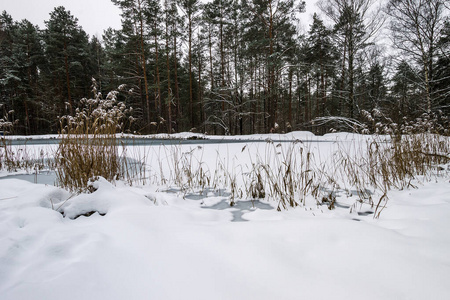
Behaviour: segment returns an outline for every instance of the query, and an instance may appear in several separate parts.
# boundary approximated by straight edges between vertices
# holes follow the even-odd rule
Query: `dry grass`
[[[442,165],[450,163],[450,146],[449,137],[423,132],[418,134],[395,135],[389,136],[373,135],[365,142],[342,143],[337,141],[337,148],[326,161],[315,155],[321,155],[300,141],[276,144],[269,140],[265,145],[263,155],[247,146],[242,147],[241,155],[248,155],[251,164],[247,165],[235,158],[223,157],[216,151],[216,163],[212,170],[204,161],[204,147],[196,146],[187,151],[181,146],[161,146],[157,154],[159,173],[155,173],[151,182],[160,186],[176,187],[185,194],[194,193],[205,196],[205,191],[229,191],[229,202],[231,206],[240,199],[264,199],[277,202],[279,210],[306,204],[307,199],[314,199],[317,205],[325,204],[330,210],[335,208],[337,194],[342,191],[348,195],[356,195],[355,203],[366,203],[373,207],[375,217],[379,217],[388,200],[389,190],[414,188],[417,180],[429,180],[446,172]],[[114,92],[105,100],[98,98],[82,101],[82,107],[74,117],[62,117],[61,122],[62,140],[55,154],[58,184],[71,191],[80,192],[87,190],[89,179],[101,176],[112,182],[116,180],[126,180],[130,185],[136,182],[144,185],[149,182],[146,168],[149,152],[142,154],[135,145],[128,147],[116,137],[116,133],[122,131],[127,110],[116,101]],[[20,169],[36,169],[50,162],[47,154],[41,153],[31,155],[23,148],[13,147],[3,138],[0,145],[0,167],[9,171]]]
[[[55,167],[52,153],[45,152],[43,149],[37,150],[30,150],[25,143],[25,145],[17,146],[13,146],[11,142],[12,141],[2,138],[0,140],[0,170],[4,169],[9,172],[16,172],[20,170],[24,170],[28,172],[32,172],[36,173],[44,169],[54,169]]]
[[[118,153],[117,142],[115,138],[106,136],[99,137],[95,136],[82,136],[69,134],[64,136],[60,144],[56,155],[57,175],[59,185],[70,190],[82,190],[86,188],[89,180],[94,177],[99,176],[103,177],[109,181],[113,181],[122,177],[120,171],[121,163],[121,159]]]
[[[57,169],[57,179],[59,185],[69,190],[79,192],[86,190],[90,179],[100,176],[111,182],[120,179],[132,181],[127,159],[119,153],[119,142],[115,133],[123,131],[128,111],[123,103],[117,101],[116,96],[118,92],[112,91],[104,100],[96,90],[96,85],[94,80],[94,99],[82,99],[74,117],[70,116],[65,116],[60,119],[62,140],[57,150],[55,157]],[[121,153],[127,153],[124,149]]]
[[[244,165],[237,160],[224,159],[216,152],[216,164],[213,173],[203,161],[203,148],[199,146],[183,153],[181,146],[169,147],[163,146],[165,157],[170,159],[160,162],[160,180],[154,181],[159,184],[177,188],[186,193],[198,193],[202,195],[204,190],[227,190],[231,206],[239,199],[265,199],[278,202],[278,210],[306,204],[307,199],[314,199],[318,205],[326,204],[329,209],[335,209],[337,192],[343,192],[350,196],[356,194],[356,203],[366,203],[374,208],[375,216],[378,217],[389,198],[388,193],[392,189],[414,188],[412,181],[419,178],[426,180],[435,176],[440,164],[448,163],[450,151],[448,137],[423,133],[419,135],[407,135],[400,137],[394,137],[373,135],[367,142],[353,142],[349,144],[337,142],[338,146],[327,161],[323,161],[306,145],[299,141],[290,143],[276,144],[271,141],[266,142],[263,156],[246,146],[240,151],[249,155],[250,165]],[[169,164],[170,176],[164,175],[162,169],[164,164]]]
[[[448,137],[427,133],[411,135],[391,136],[389,141],[385,140],[385,136],[374,135],[372,139],[368,141],[366,145],[362,145],[352,153],[343,149],[337,152],[337,159],[335,163],[341,178],[346,178],[349,185],[357,191],[360,201],[366,201],[375,207],[375,216],[378,216],[388,199],[388,192],[392,189],[414,188],[413,181],[419,179],[428,180],[437,175],[436,171],[441,165],[450,162],[450,146]],[[373,192],[371,190],[379,191],[381,196],[378,200],[372,199]]]

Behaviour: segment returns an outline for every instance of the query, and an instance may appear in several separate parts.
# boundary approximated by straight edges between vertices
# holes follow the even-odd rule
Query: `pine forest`
[[[127,132],[138,134],[192,132],[226,135],[290,132],[296,130],[307,130],[319,134],[335,131],[358,131],[364,133],[407,130],[412,127],[425,129],[429,127],[448,135],[450,126],[450,4],[445,0],[389,0],[382,3],[375,0],[318,0],[319,12],[305,28],[299,25],[304,17],[305,2],[296,0],[131,0],[112,0],[122,11],[122,28],[105,30],[101,38],[89,36],[78,23],[77,17],[60,5],[50,12],[43,29],[26,20],[16,21],[4,10],[0,18],[0,131],[25,135],[57,133],[61,130],[59,121],[62,116],[75,114],[82,98],[93,98],[93,81],[98,95],[105,97],[112,91],[117,91],[117,99],[131,109]]]

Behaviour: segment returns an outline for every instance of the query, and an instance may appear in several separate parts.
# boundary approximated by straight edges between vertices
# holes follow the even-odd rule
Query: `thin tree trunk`
[[[353,49],[349,47],[349,56],[348,60],[349,66],[348,70],[349,72],[349,102],[350,114],[350,118],[354,118],[355,101],[354,96],[354,69],[353,71],[354,65],[354,60]]]
[[[292,86],[293,72],[292,68],[289,68],[289,89],[288,110],[289,108],[288,115],[288,120],[289,124],[291,127],[292,129]]]
[[[155,52],[155,56],[156,76],[156,91],[155,104],[155,108],[159,115],[160,116],[162,116],[161,94],[161,90],[160,86],[161,86],[160,82],[159,61],[159,50],[157,36],[157,24],[158,23],[154,22],[154,32]]]
[[[201,123],[203,124],[205,119],[204,113],[204,109],[202,93],[201,75],[202,69],[202,63],[201,54],[200,50],[198,56],[199,54],[198,77],[198,102],[199,102],[201,107],[200,108]],[[205,131],[204,124],[203,126],[203,132]]]
[[[169,39],[169,27],[168,20],[166,15],[166,56],[167,76],[167,82],[168,94],[167,98],[168,116],[168,133],[171,134],[172,132],[172,109],[171,111],[172,104],[171,106],[172,98],[171,82],[170,73],[170,61],[169,56],[170,58]],[[155,38],[156,40],[156,36],[155,34]]]
[[[149,124],[150,122],[150,103],[148,89],[148,85],[146,67],[146,61],[144,47],[144,30],[142,13],[141,6],[141,1],[139,0],[138,3],[138,8],[140,27],[140,55],[142,67],[144,82],[145,94],[145,98],[147,106],[147,120]]]
[[[275,87],[275,68],[273,60],[274,47],[274,43],[273,28],[274,27],[273,20],[272,1],[269,1],[269,29],[268,27],[269,35],[268,33],[269,39],[269,54],[267,62],[268,62],[268,110],[269,118],[266,130],[267,132],[274,128],[276,121],[276,113],[277,103]]]
[[[211,91],[215,90],[214,89],[214,84],[213,67],[212,49],[212,40],[211,38],[212,32],[211,28],[209,28],[208,35],[209,54],[210,64],[210,73],[211,87]]]
[[[70,80],[69,71],[68,55],[67,50],[67,43],[65,39],[64,42],[64,50],[65,66],[66,84],[68,96],[69,106],[69,112],[71,116],[73,113],[73,104],[71,96]]]
[[[188,14],[188,46],[189,74],[189,107],[191,124],[191,129],[195,127],[194,121],[193,100],[193,88],[192,67],[192,15],[190,11]]]
[[[251,133],[255,133],[255,126],[256,116],[255,114],[256,110],[256,106],[254,100],[254,72],[253,57],[250,57],[250,84],[249,99],[251,104],[253,115],[252,113],[251,120]]]
[[[28,101],[28,95],[27,91],[25,91],[26,97],[24,100],[24,105],[26,117],[26,125],[25,129],[26,131],[26,135],[28,135],[31,128],[30,123],[29,113],[27,99]],[[28,35],[27,37],[27,58],[28,64],[27,71],[28,79],[28,83],[30,86],[31,87],[32,86],[31,71],[31,62],[29,45],[28,40]]]
[[[220,49],[221,69],[221,89],[220,93],[224,96],[224,94],[223,90],[225,86],[225,63],[224,54],[223,33],[223,9],[222,4],[221,2],[220,13],[220,24],[219,29]],[[224,116],[225,108],[225,101],[222,100],[222,116]],[[225,120],[222,121],[225,122]]]
[[[174,57],[174,76],[175,84],[176,112],[176,121],[175,119],[176,125],[176,130],[179,131],[178,124],[179,126],[179,121],[181,117],[181,113],[180,109],[181,109],[179,93],[178,75],[177,68],[177,36],[176,27],[173,23],[174,47],[173,53]]]

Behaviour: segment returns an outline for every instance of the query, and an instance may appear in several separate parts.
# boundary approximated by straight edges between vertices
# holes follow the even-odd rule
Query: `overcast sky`
[[[32,23],[39,26],[42,30],[45,27],[44,21],[49,19],[49,14],[56,6],[63,6],[68,10],[78,19],[78,24],[91,36],[97,35],[100,40],[104,30],[110,27],[117,29],[121,29],[120,9],[113,4],[110,0],[0,0],[0,11],[6,10],[12,17],[15,21],[19,21],[23,19],[27,19]],[[307,25],[313,12],[318,10],[314,4],[317,0],[306,0],[307,6],[306,14],[302,14],[303,23],[305,31],[309,29]]]
[[[110,0],[0,0],[0,10],[5,10],[11,15],[14,20],[19,21],[23,19],[27,19],[32,23],[39,26],[41,29],[45,28],[44,21],[48,20],[50,12],[57,6],[64,6],[74,16],[78,19],[78,23],[90,36],[97,35],[100,39],[104,29],[111,27],[117,29],[121,28],[120,9],[113,4]]]

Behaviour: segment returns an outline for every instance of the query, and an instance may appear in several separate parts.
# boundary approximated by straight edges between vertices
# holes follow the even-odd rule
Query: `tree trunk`
[[[175,119],[176,125],[176,130],[179,131],[179,121],[181,117],[181,113],[180,109],[181,109],[179,93],[178,75],[177,68],[177,35],[176,26],[177,25],[173,24],[174,28],[173,27],[174,43],[174,48],[173,52],[174,58],[174,76],[175,84],[176,112],[176,121]]]
[[[66,84],[68,96],[69,108],[69,112],[71,116],[73,113],[73,104],[71,96],[70,80],[69,71],[68,55],[67,50],[67,43],[65,39],[64,42],[64,50],[65,66]]]
[[[289,87],[288,104],[288,121],[291,128],[292,128],[292,86],[293,72],[292,68],[289,68]]]
[[[195,127],[194,121],[193,100],[193,88],[192,67],[192,14],[189,10],[188,15],[188,50],[189,72],[189,101],[190,123],[191,129]]]
[[[210,68],[210,75],[211,87],[211,91],[215,90],[214,89],[214,84],[213,67],[212,49],[212,33],[211,24],[210,27],[208,31],[208,40],[209,50]]]
[[[271,0],[269,2],[269,26],[268,30],[269,42],[269,54],[267,62],[268,62],[268,84],[267,89],[268,87],[268,110],[269,118],[266,130],[268,133],[273,128],[276,122],[276,103],[274,86],[275,80],[274,76],[275,76],[273,57],[274,50],[273,29],[273,19],[272,4]]]
[[[146,67],[146,61],[144,49],[144,27],[141,6],[141,1],[139,0],[138,3],[138,10],[140,26],[140,55],[142,67],[144,82],[145,94],[145,98],[147,106],[147,117],[148,125],[150,122],[150,103],[148,91],[148,85]]]
[[[201,51],[199,51],[198,57],[199,55],[198,75],[198,103],[200,103],[200,116],[201,120],[200,121],[202,125],[203,123],[204,124],[205,118],[204,113],[204,109],[202,93],[202,87],[201,80],[202,80],[201,76],[202,70],[202,66]],[[203,125],[203,132],[205,132],[205,128],[204,125]]]
[[[167,82],[168,94],[167,98],[168,118],[168,133],[171,134],[172,132],[172,109],[171,111],[172,104],[171,106],[172,98],[171,82],[170,75],[170,61],[169,56],[170,58],[169,39],[169,25],[167,19],[167,15],[166,17],[166,57],[167,77]],[[156,34],[155,36],[155,44],[156,42]]]
[[[161,90],[159,66],[159,50],[157,36],[157,24],[158,23],[154,22],[154,32],[155,52],[155,63],[156,69],[155,67],[156,77],[156,86],[155,107],[155,111],[159,114],[160,118],[162,115],[162,111],[163,111],[161,103]]]

